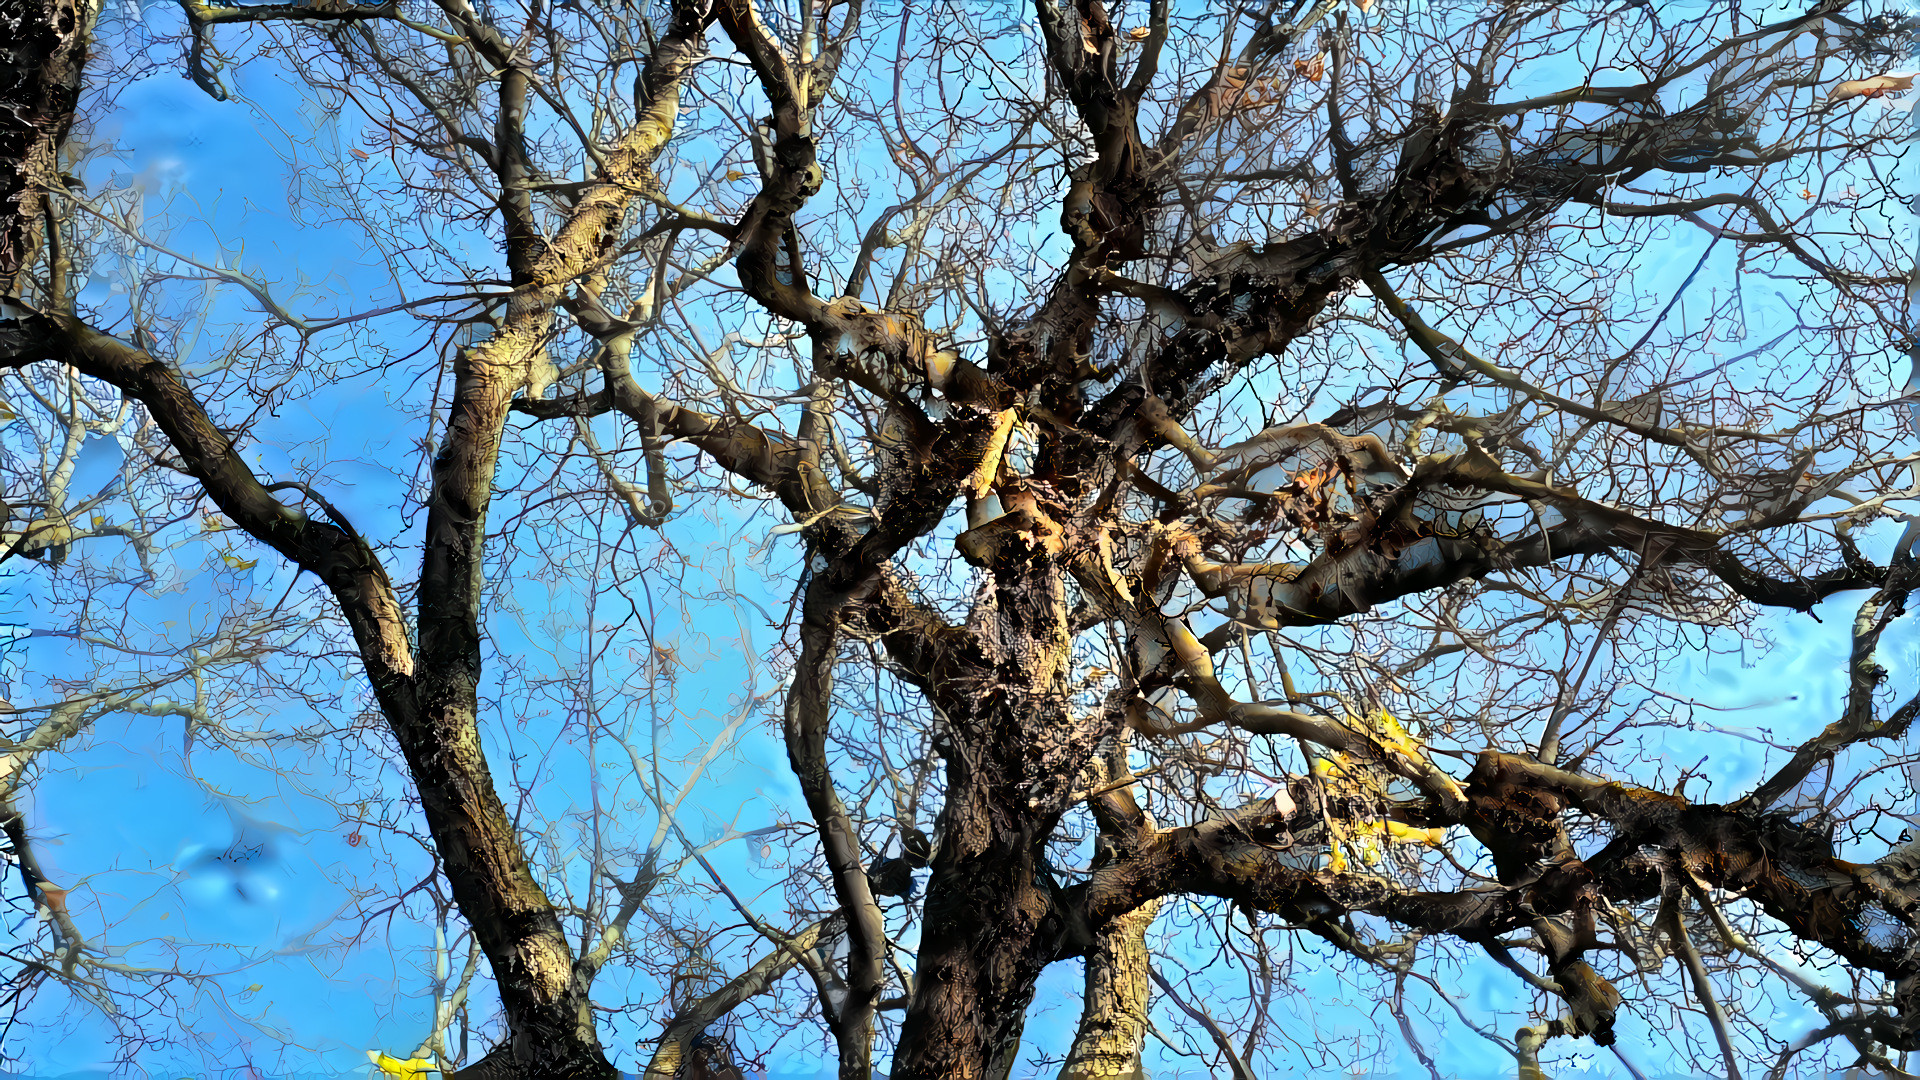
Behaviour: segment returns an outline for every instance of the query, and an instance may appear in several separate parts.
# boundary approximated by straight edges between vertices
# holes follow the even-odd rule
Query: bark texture
[[[1219,896],[1257,926],[1310,933],[1405,984],[1420,940],[1442,934],[1468,943],[1552,999],[1560,1017],[1522,1030],[1523,1074],[1552,1037],[1614,1040],[1616,954],[1680,966],[1733,1074],[1738,1047],[1696,942],[1705,925],[1742,952],[1715,906],[1731,894],[1891,987],[1846,1019],[1862,1058],[1920,1047],[1920,845],[1904,844],[1874,863],[1845,862],[1796,794],[1849,750],[1907,735],[1920,701],[1881,711],[1878,644],[1920,580],[1908,538],[1884,567],[1860,555],[1848,530],[1885,514],[1910,459],[1853,395],[1776,424],[1800,381],[1747,411],[1718,368],[1682,375],[1687,337],[1662,369],[1632,349],[1595,330],[1580,389],[1531,359],[1501,360],[1424,273],[1530,311],[1605,321],[1591,273],[1540,276],[1559,216],[1668,217],[1742,249],[1772,251],[1845,297],[1884,297],[1907,276],[1842,268],[1809,249],[1756,195],[1697,194],[1688,176],[1770,174],[1830,146],[1840,89],[1811,111],[1791,102],[1834,56],[1873,57],[1870,28],[1833,3],[1719,40],[1663,45],[1630,87],[1580,85],[1522,100],[1496,84],[1514,56],[1560,39],[1563,8],[1507,7],[1461,23],[1477,41],[1444,105],[1417,85],[1400,102],[1355,58],[1357,14],[1332,0],[1229,16],[1217,54],[1195,61],[1170,0],[1120,10],[1101,0],[1033,0],[1040,99],[1004,151],[924,150],[900,110],[880,130],[915,192],[861,228],[844,277],[818,236],[838,194],[863,207],[866,180],[821,124],[862,112],[837,82],[869,15],[860,0],[801,4],[791,19],[750,0],[679,0],[609,43],[610,65],[638,64],[631,102],[596,101],[576,159],[550,147],[571,126],[574,75],[558,8],[535,4],[524,32],[461,0],[437,0],[431,27],[393,5],[187,5],[191,77],[222,98],[211,35],[230,22],[316,22],[358,67],[423,100],[412,151],[469,175],[504,266],[480,293],[483,331],[452,353],[435,415],[417,591],[396,590],[370,543],[314,491],[257,477],[189,375],[74,315],[49,210],[94,16],[86,0],[0,0],[0,286],[0,370],[50,362],[117,388],[151,414],[198,492],[247,533],[326,585],[404,757],[453,898],[494,971],[509,1037],[457,1078],[606,1077],[591,988],[646,894],[627,895],[595,948],[577,956],[566,911],[542,887],[482,747],[490,526],[516,421],[567,423],[634,528],[666,528],[680,491],[754,485],[801,546],[781,735],[818,848],[819,921],[787,938],[741,912],[775,946],[739,976],[668,1018],[647,1070],[653,1080],[724,1064],[706,1029],[799,966],[813,979],[843,1080],[872,1080],[885,1010],[903,1013],[891,1059],[896,1080],[1004,1080],[1016,1070],[1026,1011],[1049,964],[1085,958],[1083,1013],[1062,1080],[1139,1080],[1154,972],[1147,931],[1169,897]],[[1846,708],[1747,796],[1711,803],[1611,778],[1587,672],[1610,634],[1646,614],[1728,626],[1741,605],[1806,609],[1846,589],[1871,592],[1853,623]],[[1013,261],[914,268],[937,211],[998,159],[1069,142],[1062,174],[1031,189],[1055,201],[1063,247],[1026,297],[988,297],[986,281]],[[725,170],[725,214],[676,205],[655,173],[703,62],[750,80],[751,115],[721,111],[752,157]],[[870,761],[850,668],[907,684],[929,728],[922,785],[879,817],[839,770]],[[690,289],[712,282],[793,366],[792,384],[757,383],[720,360],[680,364],[681,338],[649,337]],[[1399,635],[1337,660],[1279,635],[1408,609],[1434,598],[1431,646],[1388,668]],[[1569,635],[1563,671],[1502,658],[1507,623],[1463,630],[1458,614],[1493,591],[1541,605],[1540,625]],[[1342,320],[1406,348],[1330,416],[1302,418],[1352,358],[1320,356]],[[452,55],[437,90],[366,28],[393,21]],[[1559,692],[1534,723],[1528,701],[1476,706],[1464,690],[1514,672]],[[1081,804],[1099,826],[1093,866],[1068,874],[1047,853]],[[1425,665],[1469,653],[1484,667],[1455,669],[1416,730],[1384,706],[1420,696]],[[884,899],[910,901],[915,869],[929,872],[910,975]],[[597,444],[592,420],[613,413],[639,432],[626,460]],[[1252,1071],[1211,1012],[1182,1004],[1240,1077]],[[1618,910],[1652,905],[1670,951],[1648,951]],[[1286,108],[1299,120],[1258,159],[1234,160]],[[1804,144],[1759,141],[1761,115],[1809,124]],[[1325,685],[1300,693],[1282,654],[1310,651]],[[883,302],[867,288],[892,249],[911,251]],[[892,100],[910,81],[903,9]],[[1392,951],[1358,930],[1382,921],[1407,935]],[[944,595],[915,578],[930,567],[957,574]],[[914,799],[937,788],[931,843]],[[678,246],[695,233],[714,246],[696,263]],[[1552,17],[1524,49],[1512,42],[1542,12]],[[1141,809],[1186,806],[1165,828]],[[1670,201],[1620,203],[1670,185]],[[1593,629],[1583,667],[1570,642]]]
[[[94,22],[99,12],[98,0],[0,0],[0,295],[17,295],[21,290],[19,276],[30,267],[48,236],[49,209],[46,192],[63,184],[58,154],[74,123]]]
[[[1147,1080],[1141,1057],[1146,1032],[1153,960],[1145,938],[1161,904],[1157,898],[1110,921],[1097,932],[1086,954],[1082,1014],[1072,1047],[1060,1073],[1061,1080]]]

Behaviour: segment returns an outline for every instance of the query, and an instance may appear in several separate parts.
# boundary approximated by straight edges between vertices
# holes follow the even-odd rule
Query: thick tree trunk
[[[1055,882],[1042,854],[1098,737],[1097,724],[1071,714],[1064,684],[1070,650],[1062,572],[1054,559],[1032,553],[1048,544],[1048,527],[1043,521],[1020,536],[986,540],[980,550],[994,572],[990,592],[975,606],[969,628],[986,664],[929,688],[947,718],[943,749],[949,777],[940,840],[928,888],[914,996],[904,1024],[893,1071],[896,1080],[974,1080],[989,1077],[1014,1052],[1040,971],[1059,956],[1067,928],[1059,921]]]
[[[966,857],[936,859],[928,888],[914,998],[903,1028],[892,1075],[897,1080],[987,1080],[998,1062],[1015,1051],[1036,980],[1054,953],[1046,944],[1057,931],[1047,925],[1052,896],[1036,879],[1044,880],[1032,833],[1024,829],[998,837],[993,847]]]
[[[0,0],[0,294],[18,294],[21,276],[44,240],[47,210],[45,187],[58,180],[57,154],[72,125],[93,26],[98,13],[98,0]]]

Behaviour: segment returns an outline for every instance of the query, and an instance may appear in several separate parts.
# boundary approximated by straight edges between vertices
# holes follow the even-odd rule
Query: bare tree
[[[598,979],[662,875],[697,863],[733,931],[766,943],[728,976],[701,926],[663,916],[651,1075],[734,1075],[734,1047],[706,1030],[803,971],[845,1079],[1009,1076],[1041,973],[1083,958],[1085,1010],[1072,1046],[1038,1048],[1066,1076],[1139,1075],[1153,1009],[1237,1077],[1277,1050],[1285,942],[1320,941],[1437,1078],[1407,999],[1449,1001],[1438,968],[1485,961],[1535,996],[1532,1019],[1506,1046],[1524,1077],[1555,1038],[1611,1045],[1623,1008],[1672,1009],[1674,1046],[1784,1075],[1809,1053],[1897,1072],[1920,1040],[1920,849],[1901,831],[1919,698],[1894,706],[1877,650],[1918,580],[1904,504],[1917,490],[1901,191],[1908,24],[1831,0],[1761,22],[1739,4],[1274,2],[1231,6],[1036,0],[1030,11],[958,0],[871,10],[860,0],[435,4],[183,5],[181,54],[195,83],[225,100],[238,43],[361,132],[342,149],[337,119],[313,122],[299,146],[338,181],[306,194],[392,268],[392,297],[330,315],[303,314],[271,270],[177,246],[131,195],[70,185],[50,152],[26,156],[7,251],[23,253],[0,336],[7,414],[8,545],[70,603],[71,631],[170,657],[218,683],[217,649],[103,634],[97,574],[149,575],[103,545],[160,546],[210,509],[255,545],[226,558],[278,560],[289,598],[259,616],[311,624],[311,643],[275,638],[276,671],[338,642],[403,762],[434,859],[434,915],[487,959],[505,1028],[459,1076],[605,1075]],[[673,813],[711,754],[664,778],[657,739],[678,660],[667,626],[698,630],[708,597],[755,605],[736,558],[784,615],[780,728],[805,807],[778,925],[702,857]],[[1663,758],[1663,734],[1694,725],[1669,676],[1693,654],[1766,648],[1763,609],[1805,610],[1846,591],[1863,593],[1838,717],[1759,734],[1772,770],[1736,797],[1687,795],[1697,768]],[[656,825],[619,855],[600,841],[624,811],[595,802],[584,849],[502,803],[540,799],[541,771],[502,783],[484,742],[543,711],[566,733],[622,746]],[[380,534],[329,497],[321,434],[270,421],[277,408],[345,388],[382,393],[419,448],[393,474]],[[501,632],[529,581],[563,588],[589,612],[528,653]],[[425,1055],[451,1058],[446,1032],[474,977],[442,936]],[[129,477],[86,496],[68,478],[88,430],[122,434]],[[1231,1001],[1187,979],[1206,927],[1248,976]],[[1789,1041],[1756,1004],[1803,993],[1827,1023]],[[129,691],[45,705],[41,730],[136,703]],[[182,327],[211,310],[250,327],[196,353]],[[1702,252],[1685,275],[1658,274],[1649,255],[1687,236]],[[138,262],[120,299],[89,297],[110,256]],[[79,964],[86,930],[55,918],[52,959]],[[51,148],[71,126],[57,101],[34,120]],[[270,470],[241,447],[284,435]],[[1805,958],[1830,959],[1842,987],[1808,976]],[[22,857],[43,908],[63,912]]]

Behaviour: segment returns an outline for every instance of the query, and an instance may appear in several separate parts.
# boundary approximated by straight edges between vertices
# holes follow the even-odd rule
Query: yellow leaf
[[[1306,60],[1295,60],[1294,67],[1296,72],[1311,81],[1317,82],[1324,76],[1325,70],[1324,53],[1317,53],[1312,57]]]
[[[725,175],[726,180],[730,182],[742,179],[745,175],[743,171],[736,169],[729,169]]]
[[[1401,754],[1409,758],[1419,758],[1423,742],[1408,733],[1389,712],[1383,709],[1376,709],[1363,720],[1384,748]]]
[[[10,405],[4,399],[0,399],[0,424],[4,424],[11,421],[17,417],[16,413]]]
[[[223,554],[222,559],[229,568],[236,570],[247,570],[252,568],[257,564],[257,560],[246,560],[230,554]]]
[[[1143,41],[1151,35],[1151,29],[1147,27],[1135,27],[1126,31],[1126,36],[1133,41]]]
[[[377,1050],[366,1050],[368,1059],[380,1072],[386,1076],[408,1080],[423,1073],[440,1071],[438,1067],[432,1060],[424,1058],[397,1059]]]
[[[92,528],[97,529],[105,528],[106,520],[103,516],[95,514],[91,517],[90,522]]]
[[[1828,104],[1833,104],[1854,98],[1879,98],[1890,92],[1913,89],[1915,75],[1904,75],[1884,74],[1865,79],[1844,81],[1835,86],[1828,96]]]

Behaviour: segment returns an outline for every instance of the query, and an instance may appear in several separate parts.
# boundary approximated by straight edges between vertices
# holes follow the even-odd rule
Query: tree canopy
[[[18,599],[6,661],[0,809],[15,875],[5,1053],[26,1055],[74,1002],[106,1018],[125,1063],[180,1049],[260,1069],[317,1052],[233,980],[291,953],[336,959],[384,935],[412,942],[412,1042],[367,1051],[384,1075],[725,1077],[804,1047],[825,1050],[844,1080],[1352,1070],[1388,1067],[1535,1077],[1557,1057],[1628,1070],[1692,1057],[1729,1076],[1860,1065],[1898,1076],[1920,1041],[1920,850],[1906,602],[1919,581],[1920,403],[1914,396],[1910,17],[1831,0],[1804,9],[1735,3],[1074,0],[385,0],[103,9],[87,0],[30,0],[8,56],[0,228],[0,573]],[[56,876],[43,785],[113,728],[228,809],[233,842],[185,848],[141,890],[111,857],[82,881]],[[299,943],[240,957],[142,922],[146,892],[272,888],[257,872],[297,848],[322,864],[337,903]],[[118,167],[165,118],[140,88],[186,78],[208,123],[256,127],[279,160],[226,163],[285,188],[286,207],[223,207],[213,181]],[[1816,615],[1837,609],[1833,670],[1750,726],[1693,692],[1716,663],[1752,696],[1776,693]],[[1078,973],[1072,1037],[1024,1038],[1038,988]],[[262,797],[299,798],[332,814],[323,842],[262,815]],[[778,746],[785,775],[750,807],[735,773]],[[1469,971],[1504,988],[1504,1009],[1458,992]]]

